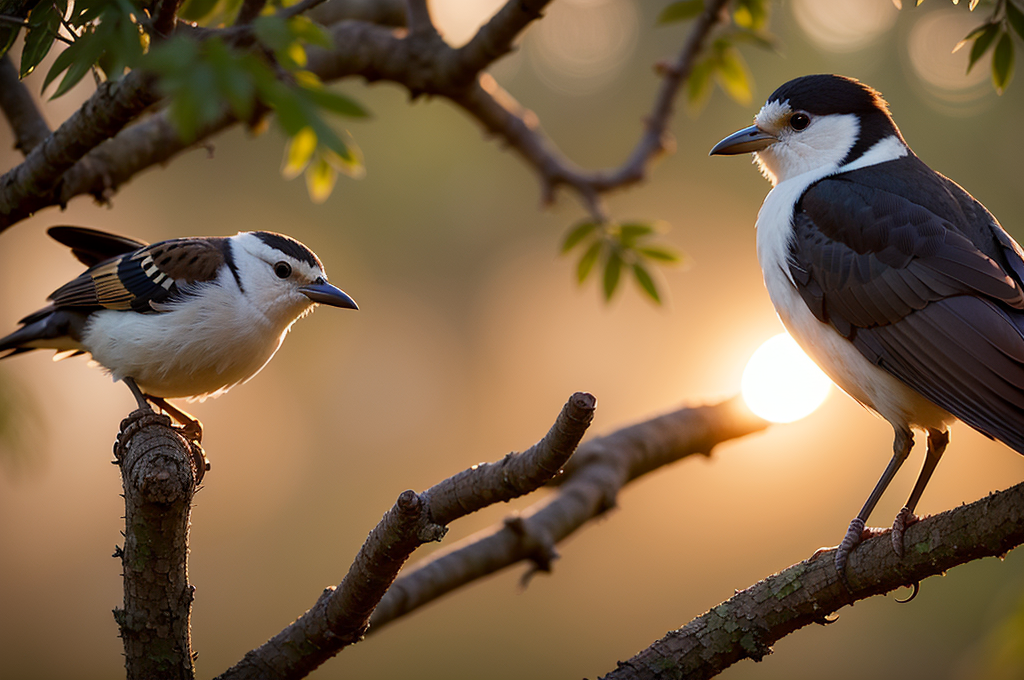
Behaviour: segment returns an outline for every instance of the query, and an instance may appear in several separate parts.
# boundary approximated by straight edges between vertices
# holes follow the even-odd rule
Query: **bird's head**
[[[317,303],[343,308],[358,309],[354,300],[343,291],[328,283],[322,263],[311,250],[296,240],[284,235],[265,231],[241,232],[230,238],[230,266],[245,296],[265,315],[273,322],[289,324],[307,312]]]
[[[854,79],[836,75],[821,74],[801,77],[790,81],[779,87],[769,98],[755,118],[755,124],[723,139],[711,150],[710,155],[732,155],[752,152],[763,174],[774,184],[807,172],[830,167],[837,168],[855,161],[879,142],[892,136],[897,144],[906,145],[889,113],[887,104],[878,91]]]

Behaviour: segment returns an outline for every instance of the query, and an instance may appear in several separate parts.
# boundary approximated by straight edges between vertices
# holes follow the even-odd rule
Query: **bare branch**
[[[246,654],[240,662],[220,676],[220,680],[301,678],[348,645],[362,639],[372,612],[411,553],[425,542],[440,540],[447,530],[444,525],[490,504],[510,500],[540,487],[555,474],[569,458],[592,420],[596,400],[589,394],[577,393],[569,399],[549,432],[538,444],[519,454],[510,454],[498,463],[475,466],[439,483],[422,494],[406,490],[368,537],[340,586],[326,589],[313,607],[269,641]]]
[[[20,81],[17,69],[10,60],[9,55],[4,55],[0,60],[0,107],[15,134],[16,140],[15,147],[25,155],[50,135],[50,129],[24,84]]]
[[[356,20],[384,26],[399,27],[406,26],[406,3],[402,0],[332,0],[308,12],[309,18],[325,26],[348,20]]]
[[[543,10],[551,0],[509,0],[464,46],[458,49],[456,58],[462,69],[475,75],[504,55],[512,51],[515,38],[533,21],[540,18]]]
[[[678,630],[672,632],[607,675],[603,680],[666,680],[684,677],[696,680],[712,677],[743,658],[759,660],[771,651],[770,645],[792,632],[809,624],[827,622],[825,617],[848,604],[915,583],[972,560],[1001,555],[1024,542],[1024,484],[912,524],[904,536],[906,549],[902,560],[895,555],[888,532],[861,544],[852,554],[846,569],[853,593],[847,592],[838,580],[831,550],[814,559],[801,562],[744,590]]]
[[[398,579],[382,600],[370,620],[370,633],[459,587],[523,560],[533,560],[535,570],[547,571],[556,555],[554,546],[588,522],[614,506],[618,491],[629,481],[660,467],[693,454],[708,455],[718,443],[764,429],[768,423],[752,415],[736,398],[712,406],[685,408],[625,428],[582,444],[555,482],[560,487],[557,495],[530,508],[520,516],[480,532],[445,550],[437,552]]]
[[[434,26],[426,0],[406,0],[406,8],[407,24],[410,34],[417,35],[425,35],[430,34],[437,35],[436,27]]]
[[[188,582],[187,560],[189,519],[192,499],[196,488],[196,470],[191,446],[172,428],[168,417],[148,411],[137,411],[122,422],[115,453],[122,475],[125,503],[125,546],[114,555],[121,558],[124,581],[124,608],[113,611],[124,643],[126,671],[128,679],[177,678],[191,680],[195,674],[189,627],[193,588]]]
[[[53,204],[60,194],[57,186],[65,172],[76,164],[89,151],[124,128],[130,121],[158,99],[148,75],[136,70],[129,73],[119,81],[103,83],[91,97],[51,135],[32,149],[23,163],[0,177],[0,231],[42,208]]]

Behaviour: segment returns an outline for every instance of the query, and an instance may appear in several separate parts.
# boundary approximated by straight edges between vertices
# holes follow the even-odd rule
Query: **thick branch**
[[[128,680],[154,680],[158,678],[192,680],[195,675],[189,625],[193,588],[188,582],[187,561],[189,519],[192,499],[196,486],[196,471],[190,446],[171,426],[168,417],[148,411],[137,411],[123,422],[115,449],[116,461],[121,467],[125,502],[125,546],[114,555],[121,557],[124,582],[124,608],[113,610],[124,644]]]
[[[520,516],[478,533],[444,551],[439,551],[398,579],[382,600],[371,618],[370,633],[459,587],[523,560],[533,560],[535,570],[547,571],[556,555],[554,545],[614,505],[618,491],[628,482],[659,467],[693,454],[708,455],[718,443],[764,429],[768,423],[751,414],[736,398],[716,405],[682,409],[622,429],[581,445],[556,482],[560,486],[557,495],[530,508]]]
[[[440,540],[447,530],[444,525],[490,504],[515,498],[538,488],[556,474],[569,458],[591,422],[596,402],[590,394],[577,393],[566,403],[550,431],[539,443],[519,454],[510,454],[498,463],[475,466],[439,483],[422,494],[406,490],[370,534],[340,586],[326,589],[314,606],[264,645],[247,653],[240,662],[220,676],[220,680],[302,678],[346,646],[363,638],[372,612],[411,553],[425,542]]]
[[[743,658],[759,659],[771,652],[770,645],[790,633],[809,624],[826,622],[825,617],[847,604],[918,582],[961,564],[984,557],[1001,555],[1024,542],[1024,483],[1010,489],[926,519],[911,526],[905,534],[905,557],[897,559],[888,533],[860,544],[851,556],[846,569],[853,593],[847,592],[837,578],[831,550],[814,560],[803,561],[742,591],[680,629],[669,634],[604,677],[604,680],[666,680],[684,677],[695,680],[712,677]]]
[[[89,151],[124,128],[130,121],[158,99],[148,76],[139,71],[132,71],[119,81],[103,83],[92,96],[47,139],[33,148],[23,163],[0,177],[0,231],[42,208],[53,204],[60,193],[57,187],[64,173],[78,162]]]
[[[0,58],[0,107],[14,132],[16,140],[15,147],[25,155],[50,135],[50,129],[24,84],[20,81],[16,67],[12,63],[8,54]]]

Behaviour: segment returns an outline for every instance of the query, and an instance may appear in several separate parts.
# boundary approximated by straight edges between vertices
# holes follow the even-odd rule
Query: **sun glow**
[[[742,375],[741,386],[742,395],[749,408],[760,417],[773,422],[783,423],[796,421],[808,415],[821,405],[829,393],[831,383],[829,379],[800,348],[788,334],[784,333],[766,340],[752,355]]]

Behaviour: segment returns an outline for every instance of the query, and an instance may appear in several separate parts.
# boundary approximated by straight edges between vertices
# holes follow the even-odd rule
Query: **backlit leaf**
[[[578,283],[583,283],[589,275],[593,268],[603,247],[603,242],[599,240],[593,243],[584,253],[577,265],[577,279]]]
[[[729,96],[740,104],[749,104],[752,99],[751,79],[743,58],[735,47],[728,47],[722,51],[716,72],[717,80]]]
[[[1013,74],[1014,62],[1014,51],[1012,39],[1009,33],[1004,33],[995,48],[992,64],[992,76],[994,86],[998,94],[1002,94],[1005,90]]]
[[[653,245],[641,247],[636,249],[638,253],[647,258],[665,263],[679,263],[682,259],[681,255],[675,251],[663,245]]]
[[[570,229],[563,241],[561,248],[561,253],[564,254],[568,252],[581,242],[599,226],[598,222],[591,220],[584,220]]]
[[[337,179],[337,171],[323,158],[318,156],[307,169],[305,175],[307,182],[307,187],[311,200],[316,203],[324,203],[332,192]]]
[[[307,167],[317,147],[317,136],[311,127],[305,127],[292,137],[287,146],[285,161],[282,171],[282,175],[289,180],[298,176]]]
[[[969,73],[974,64],[986,53],[999,33],[999,28],[997,24],[989,24],[976,39],[971,49],[967,72]]]
[[[49,52],[53,44],[63,16],[66,11],[66,0],[60,0],[59,2],[41,3],[33,10],[30,16],[31,27],[27,29],[23,48],[19,74],[22,79],[33,71],[36,67]]]
[[[704,10],[703,0],[680,0],[671,3],[662,10],[657,19],[657,23],[662,24],[666,24],[680,22],[690,20],[698,16]]]
[[[617,250],[613,249],[609,252],[608,258],[605,264],[605,268],[602,285],[605,301],[610,300],[618,286],[620,280],[623,263],[621,256]]]
[[[635,263],[632,268],[635,278],[645,293],[655,302],[661,304],[661,299],[657,287],[652,277],[645,267],[639,263]]]

